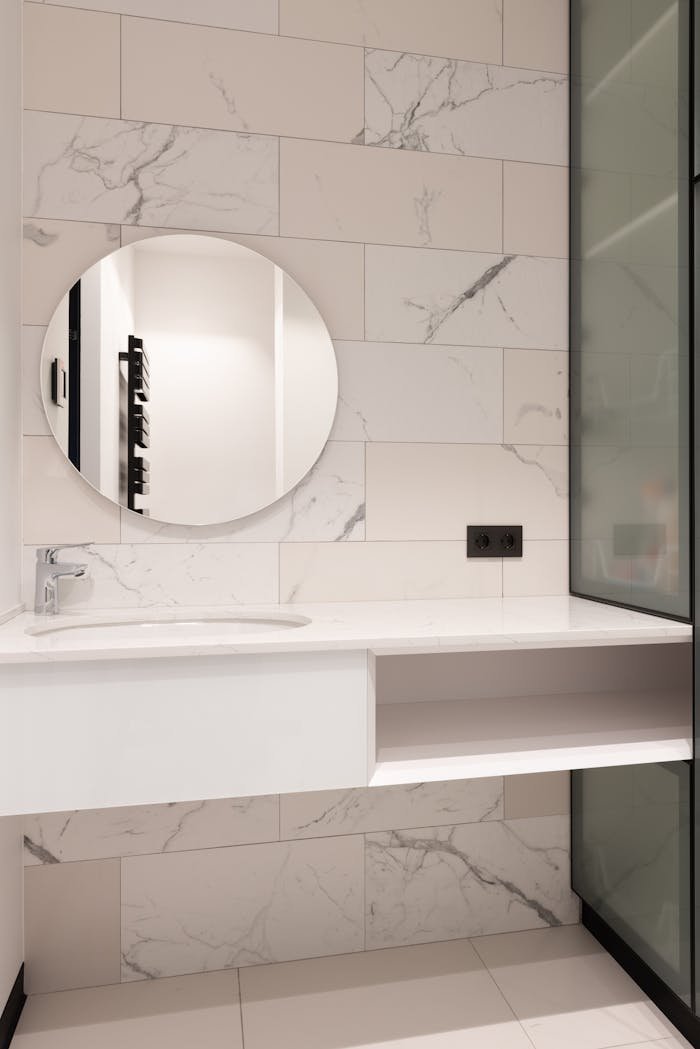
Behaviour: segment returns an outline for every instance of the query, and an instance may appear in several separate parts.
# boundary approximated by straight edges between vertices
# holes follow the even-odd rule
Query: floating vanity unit
[[[568,597],[316,605],[221,611],[190,610],[150,615],[61,615],[49,621],[25,613],[0,628],[0,693],[5,726],[2,761],[3,814],[381,785],[689,759],[691,755],[690,625]]]

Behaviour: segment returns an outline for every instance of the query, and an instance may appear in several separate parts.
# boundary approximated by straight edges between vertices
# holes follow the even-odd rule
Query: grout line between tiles
[[[244,139],[258,138],[271,139],[279,138],[299,142],[306,142],[318,145],[347,147],[351,149],[366,149],[375,150],[381,153],[399,153],[416,154],[425,158],[449,157],[453,159],[472,160],[495,163],[507,162],[567,170],[569,166],[567,161],[555,162],[543,160],[534,161],[517,157],[508,157],[480,154],[453,153],[430,150],[401,149],[372,143],[368,143],[364,146],[349,139],[336,139],[322,138],[306,135],[298,135],[277,131],[246,131],[224,127],[153,120],[141,120],[136,117],[113,117],[90,113],[79,113],[62,110],[48,110],[30,107],[25,107],[23,113],[36,113],[49,116],[72,117],[78,119],[89,119],[105,121],[123,120],[127,123],[160,127],[172,127],[188,130],[237,136]]]
[[[351,48],[365,48],[365,44],[352,41],[300,36],[292,33],[282,33],[280,22],[280,0],[277,0],[278,22],[276,31],[216,25],[208,23],[185,21],[129,12],[122,15],[139,21],[159,22],[187,27],[209,29],[232,33],[242,33],[267,37],[301,41],[324,46]],[[383,51],[393,54],[408,54],[420,58],[427,58],[485,66],[503,66],[503,25],[501,31],[501,60],[487,60],[476,58],[461,58],[433,53],[405,50],[389,47],[373,46],[372,50]],[[37,6],[67,8],[93,13],[108,14],[123,14],[117,10],[107,10],[95,12],[94,8],[77,3],[53,4],[44,0],[24,0]],[[526,66],[504,66],[507,68],[549,75],[568,76],[561,70],[552,70]]]
[[[124,223],[122,219],[108,220],[97,218],[80,218],[40,215],[24,215],[24,223],[57,222],[64,224],[102,226],[122,225],[125,229],[150,230],[166,233],[179,232],[204,234],[234,241],[238,238],[249,238],[254,237],[264,240],[299,241],[306,243],[343,245],[368,248],[389,249],[400,251],[420,251],[430,253],[446,252],[469,256],[491,256],[501,259],[503,254],[500,250],[476,251],[466,248],[444,247],[434,247],[412,244],[399,244],[377,241],[352,240],[333,237],[328,237],[279,234],[265,234],[241,230],[217,230],[178,226],[168,227],[159,225],[133,224]],[[515,258],[553,262],[568,263],[566,256],[549,256],[517,252]],[[641,264],[636,267],[641,270],[648,268],[658,271],[671,271],[674,267],[645,266]],[[139,237],[127,243],[136,243],[148,237]]]
[[[468,941],[482,964],[486,972],[493,983],[499,995],[503,1000],[512,1016],[515,1021],[521,1029],[532,1046],[536,1045],[520,1020],[505,994],[496,981],[490,969],[479,952],[474,939],[470,938]]]

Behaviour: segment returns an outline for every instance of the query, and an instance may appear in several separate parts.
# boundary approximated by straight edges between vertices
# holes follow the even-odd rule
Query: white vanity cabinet
[[[69,630],[53,639],[30,634],[35,617],[21,616],[0,628],[0,724],[0,815],[382,785],[685,759],[692,756],[691,723],[690,626],[571,598],[545,598],[294,607],[311,621],[306,627],[231,641],[214,636],[184,645],[182,631],[172,643],[71,642]]]

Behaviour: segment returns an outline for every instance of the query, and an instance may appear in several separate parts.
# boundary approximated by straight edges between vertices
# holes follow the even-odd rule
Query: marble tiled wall
[[[174,0],[28,0],[25,4],[25,208],[23,381],[25,594],[30,598],[34,548],[47,543],[87,542],[92,581],[63,584],[67,607],[553,594],[567,591],[567,0]],[[578,911],[569,887],[567,776],[546,776],[33,816],[26,824],[27,980],[30,991],[44,991],[577,921]],[[205,230],[247,244],[283,265],[318,303],[334,340],[340,370],[340,401],[331,440],[314,470],[290,496],[250,519],[210,528],[169,527],[120,511],[77,477],[54,446],[40,405],[37,376],[43,334],[58,300],[86,267],[121,244],[171,230]],[[525,524],[524,560],[467,562],[464,543],[466,522],[488,518]]]
[[[27,982],[31,992],[119,982],[577,922],[578,904],[570,889],[568,774],[557,774],[290,795],[31,816],[25,822]]]
[[[33,553],[37,544],[90,541],[91,582],[64,583],[66,606],[133,606],[564,593],[567,588],[567,210],[567,0],[196,0],[62,0],[25,3],[24,527],[26,596],[30,597]],[[172,229],[212,231],[252,246],[286,267],[317,301],[334,339],[340,368],[340,402],[331,440],[314,470],[292,494],[262,514],[216,528],[174,528],[143,520],[104,501],[67,466],[48,433],[38,394],[38,361],[43,333],[57,301],[84,268],[120,244]],[[465,525],[485,518],[525,524],[524,560],[470,565],[465,558]]]

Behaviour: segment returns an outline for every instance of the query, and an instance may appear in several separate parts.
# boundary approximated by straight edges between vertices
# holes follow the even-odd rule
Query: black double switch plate
[[[467,557],[499,558],[510,557],[522,557],[522,526],[486,525],[467,525]]]

